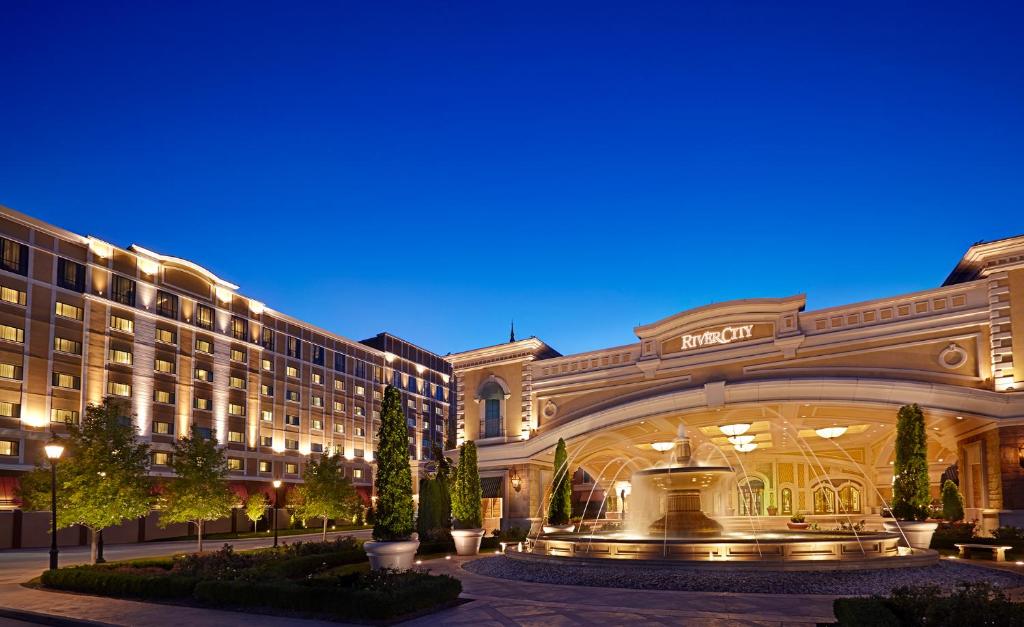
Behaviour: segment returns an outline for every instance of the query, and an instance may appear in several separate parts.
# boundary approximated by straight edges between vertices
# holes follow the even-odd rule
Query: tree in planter
[[[246,516],[253,524],[253,531],[257,532],[257,522],[266,515],[266,511],[269,506],[269,501],[266,495],[262,492],[255,492],[248,495],[244,505]]]
[[[964,509],[964,499],[957,486],[953,481],[947,479],[943,486],[941,496],[942,496],[943,518],[952,522],[963,520],[965,514]]]
[[[570,522],[571,514],[571,497],[572,491],[568,465],[566,448],[564,440],[560,438],[556,447],[553,466],[554,474],[552,484],[552,492],[548,510],[548,524],[555,526],[565,525]]]
[[[482,512],[481,508],[482,490],[477,465],[477,456],[475,444],[471,441],[467,441],[460,448],[459,460],[455,471],[454,484],[451,495],[452,513],[455,529],[478,529],[482,527]]]
[[[194,425],[190,435],[175,442],[171,466],[176,476],[167,483],[160,499],[161,511],[159,524],[163,527],[173,523],[191,523],[196,526],[198,551],[203,552],[203,529],[205,522],[229,516],[238,499],[226,480],[228,472],[226,456],[215,438],[205,439]]]
[[[452,515],[451,494],[451,484],[452,478],[451,461],[446,457],[436,444],[433,448],[434,472],[420,480],[419,506],[417,516],[417,530],[421,538],[425,538],[434,541],[440,541],[448,538]]]
[[[123,401],[107,397],[99,405],[89,404],[79,424],[68,424],[68,437],[65,443],[65,453],[57,467],[57,529],[79,524],[91,531],[91,562],[96,563],[98,552],[98,535],[105,529],[146,515],[152,510],[153,500],[148,473],[150,460],[148,444],[138,441],[137,433]],[[50,468],[37,468],[20,479],[20,495],[27,509],[50,510]]]
[[[322,540],[326,542],[327,525],[329,519],[340,519],[351,520],[361,503],[355,489],[348,478],[343,475],[343,466],[340,454],[336,452],[331,455],[324,455],[318,460],[311,460],[303,472],[303,482],[291,493],[296,516],[304,521],[313,518],[323,518]]]
[[[391,385],[387,385],[382,403],[375,485],[377,496],[376,508],[373,513],[374,520],[373,539],[379,541],[391,541],[408,540],[414,531],[413,516],[412,481],[408,447],[408,430],[402,409],[399,390]]]
[[[898,413],[894,468],[893,499],[892,511],[895,518],[901,520],[925,520],[928,515],[928,505],[930,501],[927,456],[927,443],[923,412],[917,404],[902,406]]]

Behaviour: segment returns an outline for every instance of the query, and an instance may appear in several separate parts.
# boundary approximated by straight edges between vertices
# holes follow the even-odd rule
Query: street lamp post
[[[280,479],[272,481],[275,491],[273,514],[273,528],[274,538],[273,547],[277,549],[278,543],[278,527],[277,523],[279,504],[279,489],[282,483]]]
[[[44,447],[45,453],[50,462],[51,470],[51,539],[49,569],[55,571],[58,567],[58,557],[57,530],[56,467],[57,461],[64,452],[64,446],[55,433]]]

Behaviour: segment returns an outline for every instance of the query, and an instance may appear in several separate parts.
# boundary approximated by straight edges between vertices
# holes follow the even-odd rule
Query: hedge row
[[[192,595],[197,582],[197,578],[174,575],[136,574],[110,570],[109,568],[94,568],[83,566],[44,571],[41,580],[46,587],[115,597],[160,598],[166,599],[187,597]]]
[[[332,567],[368,561],[365,552],[361,548],[359,550],[338,552],[325,554],[303,556],[270,563],[260,571],[262,575],[272,578],[278,578],[287,579],[306,576]]]
[[[982,626],[1019,627],[1024,626],[1024,605],[1010,601],[1002,590],[987,583],[970,583],[960,582],[954,591],[948,593],[935,586],[905,587],[894,589],[889,597],[874,596],[869,598],[841,598],[834,601],[833,609],[840,627],[858,627],[868,625],[880,627],[947,627]]]

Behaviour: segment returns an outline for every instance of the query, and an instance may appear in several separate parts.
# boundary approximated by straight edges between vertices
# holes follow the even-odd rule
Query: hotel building
[[[451,366],[441,357],[386,332],[360,342],[320,329],[241,294],[238,287],[191,261],[160,254],[137,245],[121,248],[91,236],[77,235],[0,206],[0,507],[13,508],[18,475],[35,467],[43,458],[42,445],[51,433],[80,418],[87,405],[108,396],[123,399],[142,439],[152,444],[152,474],[168,475],[173,441],[194,427],[225,445],[234,488],[242,495],[254,490],[268,491],[272,479],[298,483],[308,456],[338,450],[346,457],[345,471],[367,501],[371,495],[375,445],[384,386],[391,382],[401,389],[415,474],[431,456],[433,447],[444,448],[451,414]]]
[[[696,456],[710,464],[731,466],[738,471],[702,504],[706,512],[738,529],[750,524],[751,515],[787,517],[800,511],[827,529],[841,522],[865,520],[876,527],[891,495],[896,415],[900,406],[917,402],[926,416],[932,495],[937,498],[943,478],[955,478],[966,500],[967,516],[989,531],[1001,525],[1024,525],[1024,335],[1024,276],[1024,236],[971,246],[941,287],[820,310],[805,310],[805,295],[737,300],[689,310],[634,328],[635,343],[563,356],[537,337],[449,355],[456,381],[457,442],[476,441],[491,525],[537,527],[543,519],[551,484],[553,451],[559,438],[565,438],[572,472],[577,479],[577,507],[612,518],[629,512],[631,474],[666,461],[680,425],[689,432]],[[728,434],[740,432],[744,436],[730,442]]]

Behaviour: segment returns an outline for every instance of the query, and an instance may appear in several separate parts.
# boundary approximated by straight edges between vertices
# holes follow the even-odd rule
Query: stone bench
[[[966,558],[971,550],[987,550],[993,553],[996,562],[1001,562],[1005,561],[1005,552],[1014,547],[1010,546],[1005,546],[981,544],[953,544],[958,548],[960,556]]]

